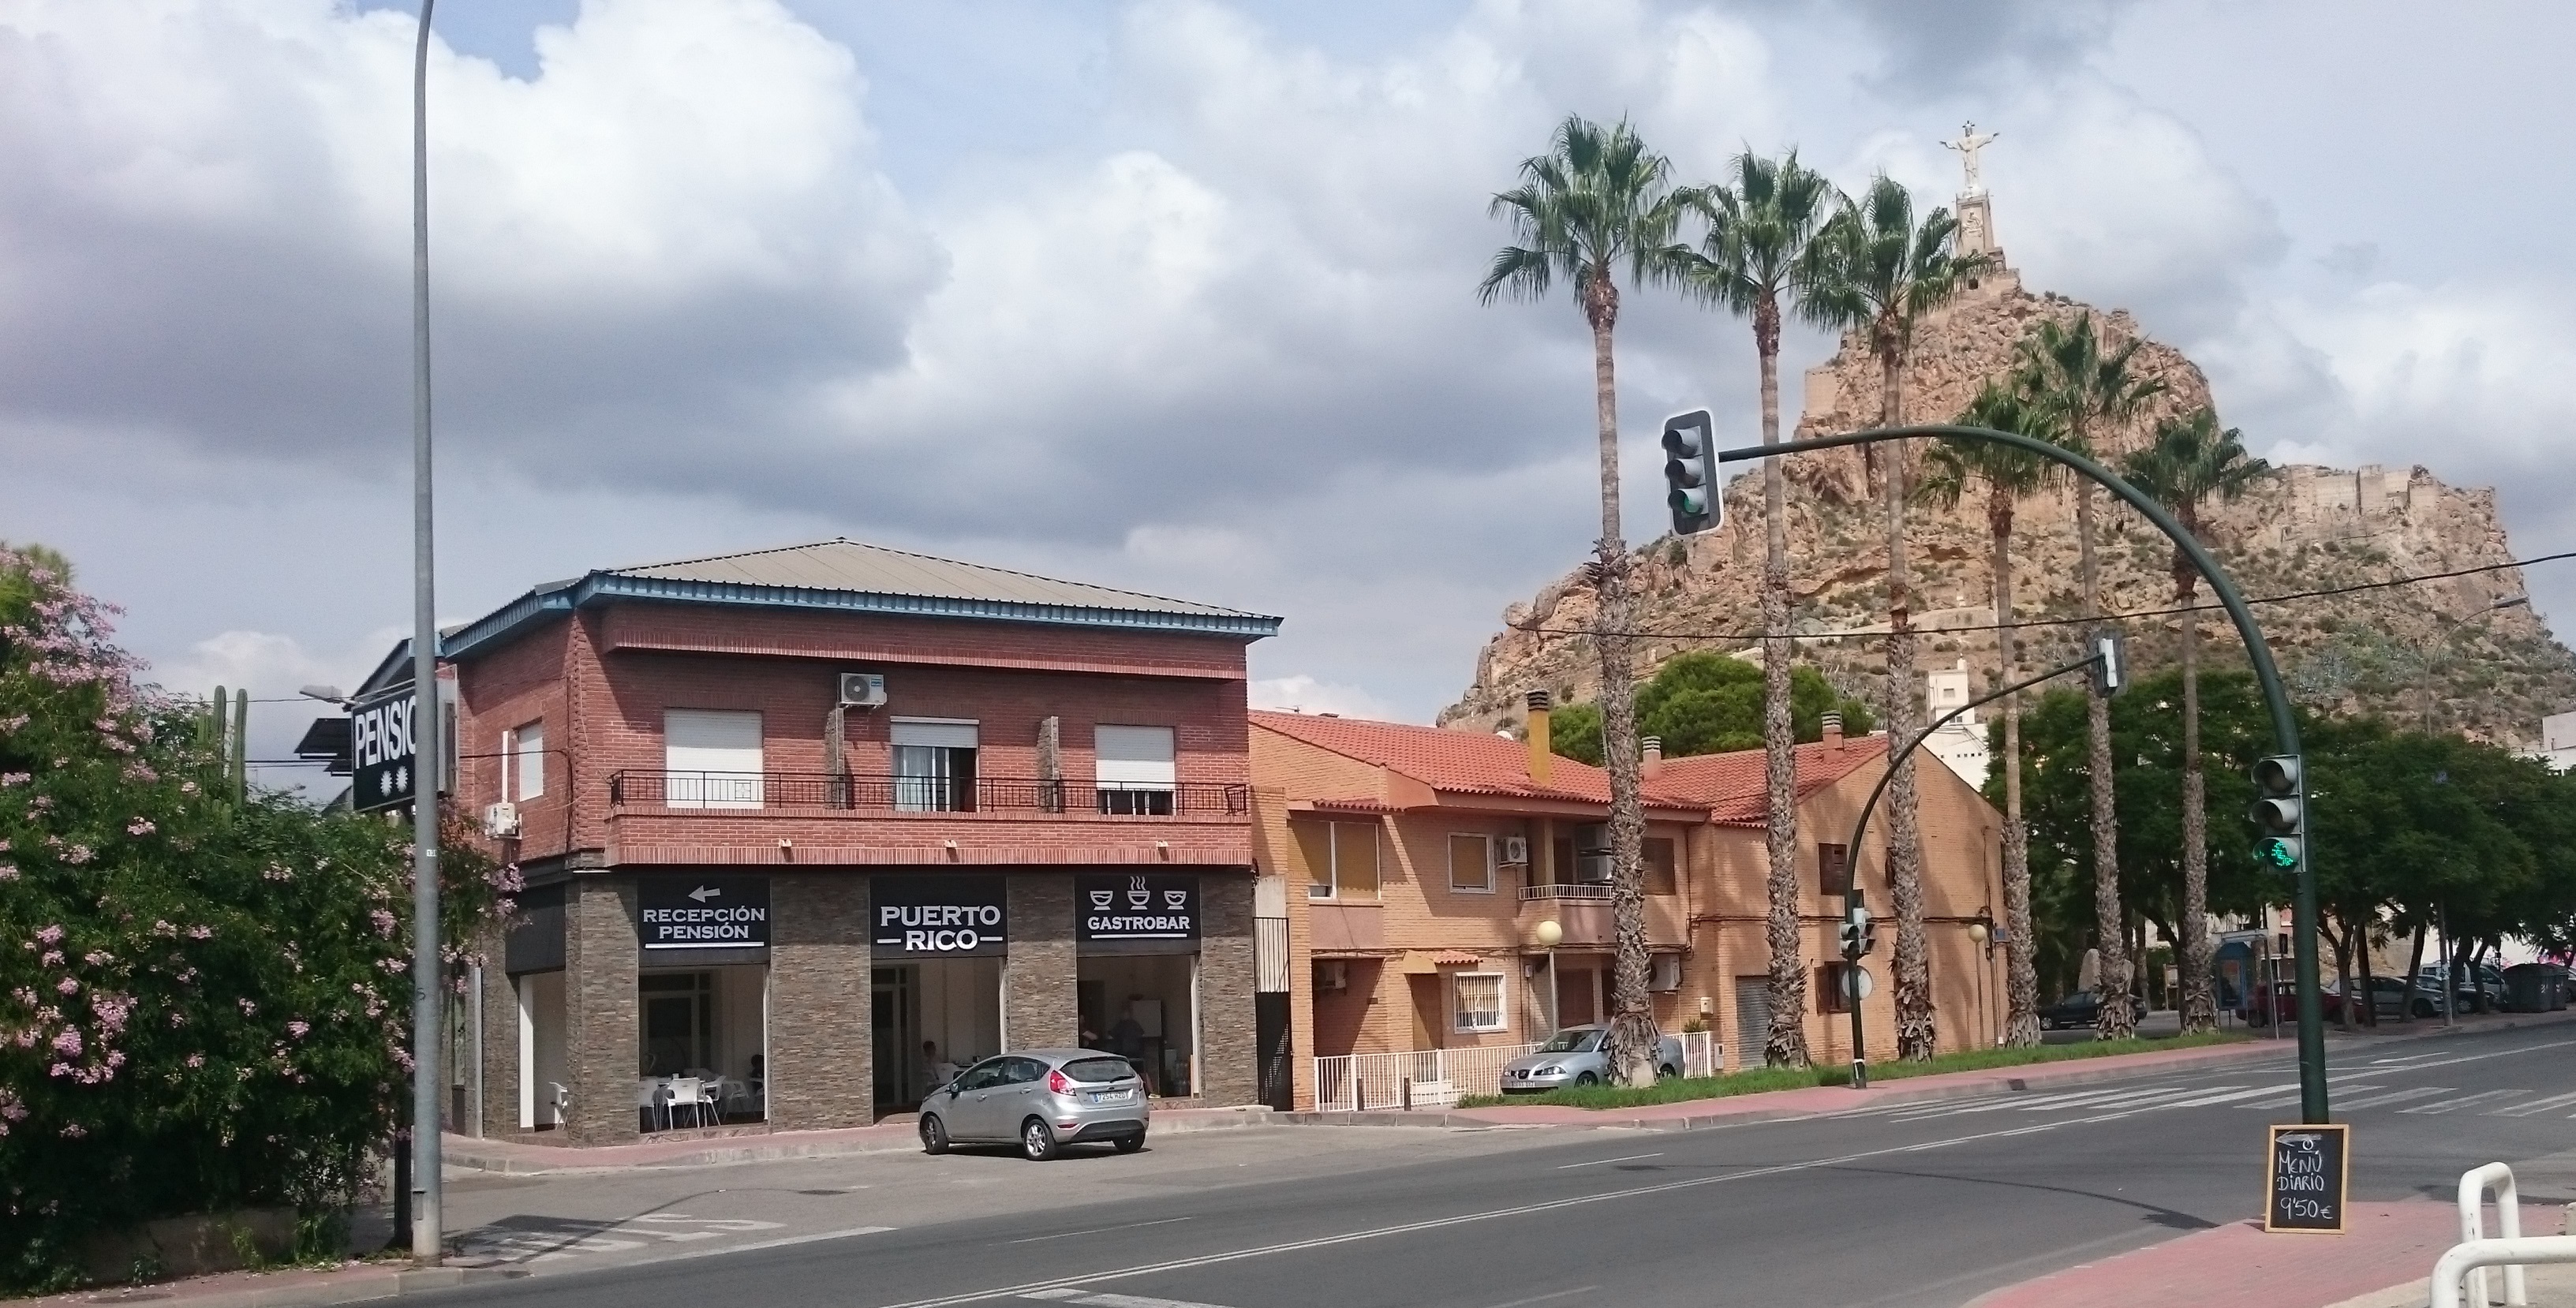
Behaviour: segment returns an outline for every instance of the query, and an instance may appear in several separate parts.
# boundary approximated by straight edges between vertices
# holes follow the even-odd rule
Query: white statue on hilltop
[[[1956,151],[1960,154],[1964,172],[1964,183],[1962,194],[1976,194],[1982,192],[1978,154],[1983,148],[1997,139],[2000,133],[1979,133],[1971,120],[1964,124],[1960,138],[1941,142],[1942,146]]]

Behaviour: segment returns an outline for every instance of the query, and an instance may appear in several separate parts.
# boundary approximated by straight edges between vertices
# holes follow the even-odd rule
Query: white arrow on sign
[[[688,897],[702,904],[711,898],[720,897],[723,892],[719,889],[713,889],[705,887],[699,887],[688,894]]]

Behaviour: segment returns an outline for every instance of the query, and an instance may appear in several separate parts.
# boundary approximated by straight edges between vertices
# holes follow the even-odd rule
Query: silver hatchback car
[[[933,1090],[920,1109],[919,1132],[925,1153],[941,1154],[954,1143],[1017,1143],[1025,1156],[1034,1161],[1053,1159],[1070,1143],[1109,1143],[1120,1153],[1133,1153],[1144,1147],[1151,1114],[1141,1077],[1125,1059],[1092,1049],[1032,1049],[1000,1055],[974,1064],[947,1085]]]
[[[1608,1080],[1608,1071],[1600,1048],[1608,1027],[1597,1024],[1560,1029],[1534,1052],[1504,1064],[1499,1088],[1505,1093],[1538,1093],[1573,1086],[1591,1086]],[[1679,1039],[1665,1034],[1659,1040],[1654,1062],[1658,1079],[1678,1076],[1685,1062]]]

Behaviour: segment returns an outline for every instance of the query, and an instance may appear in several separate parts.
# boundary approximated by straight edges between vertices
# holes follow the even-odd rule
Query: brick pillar
[[[485,958],[482,989],[483,1021],[483,1114],[481,1134],[489,1137],[521,1131],[518,1113],[520,1098],[520,1006],[515,986],[507,973],[503,929],[495,926],[481,947]]]
[[[1003,1024],[1006,1048],[1073,1047],[1079,1039],[1077,964],[1074,937],[1075,912],[1072,873],[1011,874],[1007,879],[1008,949],[1003,986]]]
[[[577,875],[566,888],[566,1058],[570,1097],[567,1131],[575,1143],[589,1145],[631,1141],[638,1135],[635,1090],[640,1058],[640,1021],[638,1005],[639,943],[636,924],[636,889],[631,877]]]
[[[867,878],[843,872],[771,876],[770,1023],[766,1056],[768,1121],[777,1129],[822,1129],[870,1125],[874,1121],[871,1018],[872,984]]]
[[[1199,1078],[1197,1097],[1207,1105],[1251,1104],[1258,1101],[1258,1057],[1254,992],[1257,985],[1253,877],[1247,872],[1210,874],[1200,877],[1202,933],[1198,971]]]

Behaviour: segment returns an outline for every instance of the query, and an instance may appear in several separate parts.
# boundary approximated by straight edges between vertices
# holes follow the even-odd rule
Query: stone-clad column
[[[833,872],[771,876],[770,1017],[766,1058],[768,1119],[775,1129],[798,1130],[866,1126],[874,1121],[872,1053],[872,965],[866,876]]]
[[[1079,1038],[1079,1021],[1073,880],[1072,873],[1011,874],[1007,879],[1008,948],[1003,987],[1003,1029],[1007,1049],[1075,1046]]]
[[[1249,1104],[1258,1101],[1258,1058],[1254,993],[1257,986],[1253,877],[1247,872],[1211,874],[1200,877],[1202,936],[1198,968],[1199,1032],[1200,1043],[1198,1099],[1207,1106]]]
[[[566,1060],[570,1094],[567,1130],[575,1143],[587,1145],[631,1141],[638,1135],[635,1090],[640,1058],[640,1024],[638,1004],[639,939],[637,935],[635,882],[626,876],[582,875],[568,883],[566,910]]]
[[[521,1024],[520,1007],[515,985],[507,973],[505,929],[495,925],[480,946],[484,959],[481,988],[483,1068],[483,1108],[480,1134],[488,1137],[515,1134],[521,1130],[519,1112],[522,1072],[519,1066]]]

